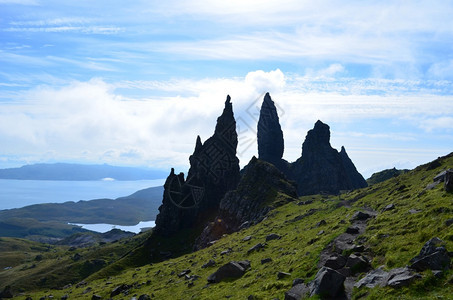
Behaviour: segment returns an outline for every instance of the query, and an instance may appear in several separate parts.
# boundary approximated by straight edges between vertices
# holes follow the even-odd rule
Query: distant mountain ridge
[[[51,180],[74,181],[86,181],[101,180],[107,178],[112,178],[116,180],[148,180],[165,178],[168,174],[162,170],[133,167],[124,167],[112,166],[107,164],[99,165],[69,164],[71,163],[56,163],[50,164],[43,163],[37,164],[27,165],[17,168],[0,169],[0,179],[35,180]]]

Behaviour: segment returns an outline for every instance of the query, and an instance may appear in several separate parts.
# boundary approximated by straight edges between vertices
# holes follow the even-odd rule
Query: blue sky
[[[204,141],[213,133],[216,118],[221,112],[226,94],[231,95],[238,124],[245,128],[240,135],[238,152],[242,166],[257,152],[254,136],[256,107],[267,90],[279,107],[286,148],[284,158],[292,162],[300,156],[301,146],[307,132],[319,118],[331,126],[331,145],[338,149],[343,145],[361,173],[366,177],[383,168],[411,168],[453,151],[453,4],[449,1],[205,1],[76,1],[0,0],[0,167],[13,167],[28,163],[62,161],[147,166],[169,169],[172,165],[185,171],[198,133]]]

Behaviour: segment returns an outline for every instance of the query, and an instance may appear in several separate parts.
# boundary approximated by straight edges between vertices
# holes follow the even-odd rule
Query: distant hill
[[[155,220],[160,205],[162,201],[163,187],[153,187],[141,190],[129,196],[114,199],[100,199],[85,201],[58,203],[49,203],[32,205],[21,208],[5,210],[0,210],[0,237],[18,237],[27,238],[35,240],[42,240],[46,238],[64,238],[76,232],[85,231],[77,227],[67,223],[75,223],[88,224],[103,223],[121,225],[134,225],[142,221],[146,221]]]
[[[36,180],[53,180],[76,181],[84,181],[101,180],[107,178],[112,178],[116,180],[148,180],[164,178],[168,175],[167,172],[159,170],[142,168],[113,166],[105,164],[101,165],[91,165],[60,163],[55,163],[53,164],[37,164],[27,165],[17,168],[0,169],[0,179]]]
[[[394,177],[396,177],[409,171],[408,169],[404,169],[400,170],[395,168],[391,169],[387,169],[379,172],[373,173],[371,177],[366,180],[368,184],[369,185],[370,185],[382,182]]]

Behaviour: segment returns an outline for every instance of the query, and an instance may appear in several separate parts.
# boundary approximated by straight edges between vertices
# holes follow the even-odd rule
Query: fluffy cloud
[[[77,160],[134,165],[150,165],[167,168],[171,166],[187,167],[189,156],[193,150],[195,139],[198,134],[205,140],[212,135],[217,116],[221,113],[227,93],[232,96],[235,115],[240,133],[238,151],[242,166],[256,153],[256,122],[263,95],[269,90],[278,107],[286,144],[285,157],[291,161],[300,156],[301,145],[306,133],[318,118],[332,126],[332,146],[338,148],[344,145],[361,171],[374,170],[378,161],[387,156],[397,161],[404,149],[429,147],[423,142],[424,137],[414,120],[424,120],[421,124],[427,130],[442,133],[452,127],[452,119],[444,115],[453,115],[453,100],[451,96],[431,95],[413,96],[370,94],[354,90],[347,93],[327,92],[329,84],[335,86],[338,82],[325,81],[323,89],[317,90],[319,78],[300,77],[282,73],[279,69],[267,72],[260,70],[251,72],[241,78],[214,78],[195,81],[175,80],[160,82],[129,81],[109,84],[100,79],[93,79],[87,82],[74,82],[59,88],[41,86],[18,95],[14,102],[1,102],[0,107],[0,138],[3,142],[3,154],[26,157],[28,161],[45,157],[54,160]],[[116,89],[139,89],[151,96],[133,99],[122,96]],[[342,71],[341,67],[333,64],[325,73]],[[388,84],[403,87],[406,82],[393,82]],[[423,162],[427,155],[427,151],[417,156]],[[379,126],[366,125],[371,120],[375,120]],[[435,155],[441,155],[447,150],[439,148]],[[383,126],[387,121],[397,125]],[[371,149],[364,149],[362,145],[369,145]],[[364,88],[370,88],[369,82]],[[340,134],[348,131],[352,134]],[[438,107],[444,108],[440,113]]]

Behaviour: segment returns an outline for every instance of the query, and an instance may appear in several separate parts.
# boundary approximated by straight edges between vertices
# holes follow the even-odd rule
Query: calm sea
[[[119,197],[127,196],[139,190],[151,187],[163,185],[166,179],[131,181],[46,181],[24,180],[2,180],[0,182],[0,210],[5,209],[18,208],[33,204],[48,203],[62,203],[68,201],[90,200],[104,198],[115,199]]]

